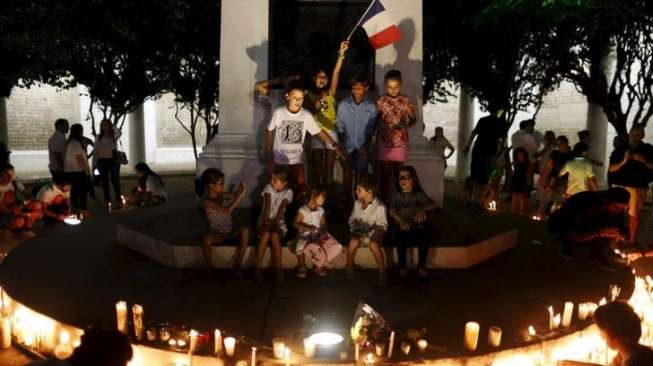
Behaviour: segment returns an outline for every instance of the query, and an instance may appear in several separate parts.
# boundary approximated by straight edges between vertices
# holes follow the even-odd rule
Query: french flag
[[[368,36],[369,42],[373,49],[378,49],[384,47],[400,40],[401,36],[398,26],[391,18],[388,12],[383,5],[380,0],[373,0],[364,16],[361,19],[359,24],[364,28]]]

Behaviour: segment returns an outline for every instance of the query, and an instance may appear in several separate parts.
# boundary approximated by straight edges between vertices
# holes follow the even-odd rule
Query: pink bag
[[[317,267],[324,267],[328,263],[342,253],[342,245],[332,236],[328,233],[326,233],[317,240],[312,241],[306,244],[304,251],[305,256]]]

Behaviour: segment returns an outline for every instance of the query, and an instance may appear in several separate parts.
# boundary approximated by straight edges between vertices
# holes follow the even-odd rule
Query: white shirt
[[[323,207],[318,207],[314,210],[311,210],[307,205],[303,205],[298,211],[303,217],[302,223],[307,225],[311,225],[317,228],[320,228],[323,215],[325,211],[324,211]]]
[[[513,151],[519,148],[523,148],[529,153],[529,158],[532,162],[534,155],[538,154],[538,145],[534,136],[530,133],[524,130],[519,130],[512,135],[511,139]]]
[[[4,202],[5,200],[5,194],[7,194],[7,192],[12,192],[13,197],[11,199],[13,202],[15,199],[15,193],[14,184],[11,182],[7,183],[9,184],[4,185],[0,185],[0,201]],[[10,199],[8,195],[7,200],[9,200]]]
[[[270,208],[269,215],[268,219],[274,219],[283,201],[286,200],[291,203],[293,199],[293,192],[291,189],[287,188],[280,192],[278,192],[269,184],[267,184],[262,192],[262,197],[265,197],[266,193],[270,194]]]
[[[46,185],[41,188],[37,194],[36,199],[41,202],[48,206],[52,204],[61,204],[65,200],[70,199],[70,191],[64,192],[55,185]]]
[[[53,171],[63,171],[65,166],[61,166],[59,161],[56,157],[55,153],[60,153],[63,159],[66,152],[67,145],[66,136],[65,134],[57,130],[56,129],[48,141],[49,165],[49,169]]]
[[[589,190],[588,180],[594,176],[591,163],[583,157],[576,157],[575,159],[568,161],[560,171],[559,176],[562,176],[568,173],[568,179],[566,195],[570,196],[577,193]]]
[[[375,198],[366,208],[363,208],[362,203],[358,200],[355,202],[353,210],[349,219],[350,226],[355,220],[360,220],[364,223],[370,226],[377,226],[386,229],[388,225],[387,221],[386,208],[382,202]]]
[[[107,135],[105,135],[101,138],[97,137],[95,142],[94,149],[94,157],[97,159],[110,159],[114,158],[114,150],[117,150],[116,142],[115,140],[119,139],[121,135],[121,131],[115,128],[114,129],[114,138]]]
[[[275,109],[268,127],[268,131],[274,131],[273,156],[274,161],[278,164],[283,164],[287,165],[300,164],[304,162],[303,145],[306,133],[307,132],[314,136],[321,131],[310,112],[301,109],[296,113],[292,113],[285,107]]]
[[[145,187],[146,191],[150,193],[154,196],[158,196],[167,199],[167,194],[163,185],[161,181],[150,175],[146,179]]]
[[[79,141],[72,140],[68,143],[65,155],[64,164],[64,172],[84,172],[84,167],[80,165],[77,156],[81,155],[85,162],[87,158],[86,152]]]

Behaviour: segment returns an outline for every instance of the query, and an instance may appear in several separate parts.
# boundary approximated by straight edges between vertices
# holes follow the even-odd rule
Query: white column
[[[8,124],[7,118],[6,101],[7,97],[0,97],[0,142],[4,144],[8,149],[9,147]]]
[[[255,103],[253,89],[256,81],[268,79],[268,62],[269,2],[260,0],[223,0],[221,7],[220,78],[220,88],[219,135],[211,144],[204,146],[197,162],[196,174],[200,174],[209,167],[219,168],[225,173],[228,185],[236,183],[242,179],[247,186],[249,193],[245,199],[245,205],[255,200],[266,179],[260,155],[264,142],[269,106]]]
[[[145,144],[145,161],[148,163],[156,163],[155,159],[157,144],[157,134],[156,111],[156,100],[148,99],[143,103],[144,113],[144,122]]]
[[[594,172],[599,182],[605,182],[606,178],[608,161],[607,157],[609,153],[607,146],[607,137],[608,129],[610,125],[604,112],[602,107],[588,101],[587,123],[586,127],[590,132],[591,136],[591,140],[589,156],[593,159],[604,163],[603,167],[594,166]],[[616,55],[613,50],[604,56],[602,61],[603,65],[609,85],[614,75],[615,69]]]
[[[474,101],[472,96],[461,86],[459,94],[459,110],[458,133],[456,169],[456,176],[459,180],[467,177],[470,170],[470,154],[465,154],[464,151],[474,125]]]
[[[136,110],[129,115],[129,161],[131,165],[146,161],[146,150],[145,127],[145,112],[142,103]]]

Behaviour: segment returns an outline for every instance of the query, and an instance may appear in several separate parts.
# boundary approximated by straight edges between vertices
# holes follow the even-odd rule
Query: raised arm
[[[234,198],[226,208],[229,213],[231,214],[238,205],[241,202],[245,195],[246,191],[246,187],[242,181],[239,183],[239,187]]]
[[[338,57],[331,77],[330,94],[335,97],[337,91],[342,65],[345,58],[345,54],[349,46],[349,41],[344,41],[340,43],[340,48],[338,52]]]

